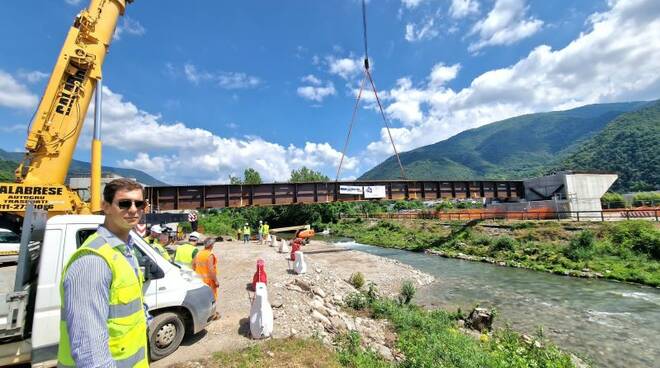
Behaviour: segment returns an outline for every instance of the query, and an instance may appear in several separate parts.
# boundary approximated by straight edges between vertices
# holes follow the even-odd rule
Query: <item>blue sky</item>
[[[361,4],[356,0],[208,1],[136,0],[122,18],[104,66],[104,164],[141,169],[166,182],[176,184],[221,183],[253,166],[268,181],[286,181],[291,170],[305,165],[334,177],[361,77],[362,41]],[[369,54],[375,79],[400,152],[445,139],[461,131],[520,114],[570,108],[590,103],[660,98],[660,4],[657,0],[372,0],[368,2]],[[31,0],[5,4],[0,20],[0,149],[21,151],[29,122],[69,27],[78,11],[88,4],[86,0]],[[359,112],[341,177],[353,179],[393,153],[371,94],[366,94]],[[91,125],[89,118],[75,154],[77,159],[88,160]]]

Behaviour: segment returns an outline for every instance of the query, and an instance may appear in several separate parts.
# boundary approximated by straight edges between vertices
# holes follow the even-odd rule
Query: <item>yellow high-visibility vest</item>
[[[193,253],[197,248],[193,245],[189,243],[186,243],[178,246],[175,252],[175,262],[183,264],[190,268],[193,260]]]
[[[82,256],[92,254],[102,257],[108,265],[112,273],[112,280],[109,292],[109,312],[107,323],[109,339],[108,343],[110,353],[117,367],[148,367],[147,348],[147,323],[143,307],[142,276],[139,270],[137,276],[133,267],[118,248],[114,248],[102,237],[97,232],[89,237],[79,249],[72,256],[65,268],[60,286],[61,302],[64,307],[64,292],[63,288],[64,276],[72,263]],[[58,367],[74,367],[75,363],[72,357],[67,324],[65,320],[61,318],[60,325],[60,338],[58,352]]]

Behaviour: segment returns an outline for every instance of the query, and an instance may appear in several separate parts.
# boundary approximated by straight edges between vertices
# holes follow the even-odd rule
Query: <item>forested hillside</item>
[[[603,165],[599,162],[587,159],[587,152],[602,143],[586,144],[602,132],[608,124],[624,114],[652,105],[657,106],[658,102],[632,102],[590,105],[570,110],[525,115],[493,123],[461,133],[443,141],[400,154],[408,179],[443,180],[524,178],[536,176],[561,168],[571,169],[570,164],[576,163],[575,169],[626,171],[620,173],[622,179],[617,188],[629,188],[630,177],[639,179],[639,175],[626,172],[634,163],[621,166]],[[400,175],[396,159],[391,157],[364,174],[360,179],[398,179]],[[648,133],[659,125],[650,120],[637,129],[643,129],[647,139],[646,144],[654,140],[657,154],[658,137]],[[620,124],[617,133],[620,139],[636,138],[639,133],[631,133],[630,137],[620,135],[629,128],[624,124]],[[651,155],[653,150],[645,145],[640,155],[644,157]],[[578,151],[583,153],[572,161],[567,158]],[[623,145],[630,148],[636,144],[632,141]],[[639,115],[639,119],[650,119],[647,115]],[[620,153],[622,157],[634,157]],[[605,151],[608,147],[599,147]]]

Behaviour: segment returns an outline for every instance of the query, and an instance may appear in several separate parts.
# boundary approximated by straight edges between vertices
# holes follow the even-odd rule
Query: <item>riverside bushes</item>
[[[437,249],[449,256],[457,256],[461,253],[477,257],[486,257],[495,261],[541,271],[567,275],[578,275],[586,273],[595,276],[656,286],[660,286],[660,226],[652,221],[637,220],[600,223],[569,223],[552,221],[500,222],[488,222],[471,226],[460,223],[442,223],[436,220],[406,220],[402,221],[384,220],[366,220],[360,223],[343,221],[331,227],[337,235],[350,237],[361,243],[408,250]]]

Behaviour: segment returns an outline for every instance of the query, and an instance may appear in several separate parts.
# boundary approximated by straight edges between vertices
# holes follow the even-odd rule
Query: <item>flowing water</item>
[[[543,325],[543,334],[565,350],[573,352],[600,367],[660,367],[660,289],[601,280],[573,278],[526,270],[447,258],[365,245],[349,241],[335,241],[338,245],[365,252],[394,259],[435,276],[438,282],[419,290],[415,298],[416,303],[429,306],[438,306],[452,311],[459,307],[468,312],[477,303],[483,307],[495,307],[497,311],[496,324],[501,326],[507,323],[515,330],[534,335]]]

